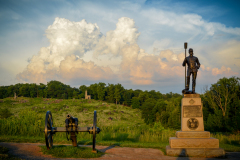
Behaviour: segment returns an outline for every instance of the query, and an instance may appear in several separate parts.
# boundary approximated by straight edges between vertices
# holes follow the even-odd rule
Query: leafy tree
[[[133,97],[139,97],[139,94],[144,91],[138,89],[136,90],[134,90],[133,93]]]
[[[206,121],[205,126],[206,130],[214,132],[221,131],[222,131],[224,127],[223,124],[223,116],[221,112],[221,110],[217,109],[219,110],[215,110],[214,113],[215,114],[209,114],[208,116],[207,123]]]
[[[156,100],[163,98],[163,95],[158,91],[157,93],[155,90],[151,90],[149,93],[149,98],[154,98]]]
[[[166,111],[167,112],[169,113],[168,123],[168,127],[170,127],[176,129],[180,129],[181,125],[181,97],[177,98],[172,98],[170,99],[172,100],[168,101]]]
[[[141,92],[138,97],[140,101],[141,106],[149,97],[148,93],[146,90],[145,92]]]
[[[34,84],[30,84],[29,87],[30,97],[32,98],[37,97],[37,86],[34,82]]]
[[[78,89],[74,88],[73,94],[73,98],[78,99],[78,95],[79,93]]]
[[[117,103],[121,98],[120,91],[120,90],[118,87],[115,88],[114,97],[116,101],[116,105]]]
[[[87,86],[83,85],[82,84],[79,88],[80,92],[79,98],[85,98],[85,91],[89,88]]]
[[[114,88],[115,88],[114,95],[115,101],[116,99],[116,105],[117,103],[118,102],[122,101],[122,96],[124,95],[122,95],[124,91],[124,89],[122,85],[118,83],[119,84],[116,84]]]
[[[131,105],[131,101],[133,94],[133,93],[132,89],[128,90],[124,90],[123,92],[123,96],[124,104],[128,105],[129,107]]]
[[[150,98],[144,102],[142,106],[142,118],[143,118],[145,123],[148,124],[153,124],[155,121],[155,114],[157,114],[153,112],[153,109],[155,105],[156,101],[154,99]]]
[[[95,84],[91,84],[89,87],[89,95],[90,93],[92,98],[93,96],[93,99],[98,100],[98,96],[97,89],[98,84],[96,82]]]
[[[12,85],[8,86],[7,91],[7,93],[8,97],[12,97],[14,94],[13,92],[14,88],[14,87],[15,86]]]
[[[73,97],[73,92],[75,90],[68,85],[65,87],[68,87],[64,90],[67,92],[68,99],[72,99]]]
[[[212,84],[210,90],[205,93],[207,98],[208,103],[212,106],[214,110],[220,109],[222,112],[223,117],[225,117],[229,108],[233,98],[237,96],[236,94],[239,90],[239,81],[240,79],[238,78],[233,77],[228,79],[224,77],[224,78],[217,80],[219,81],[215,84]]]
[[[38,97],[44,97],[44,90],[46,87],[46,85],[42,83],[40,83],[40,85],[38,87],[37,93]]]
[[[81,85],[79,88],[80,92],[81,92],[85,94],[86,89],[87,91],[87,86],[85,85]]]
[[[44,97],[47,98],[48,98],[48,91],[46,87],[44,90]]]
[[[114,103],[114,101],[115,97],[114,99],[115,88],[114,84],[108,84],[108,86],[106,88],[107,95],[106,98],[108,102],[110,102]]]
[[[167,105],[164,100],[158,100],[155,105],[153,109],[153,114],[154,112],[156,116],[155,121],[157,122],[161,122],[161,124],[166,124],[168,119],[168,115],[166,118],[164,114],[166,113],[166,109]]]
[[[6,91],[4,86],[1,86],[0,89],[0,99],[6,98],[5,97],[5,95]]]
[[[100,81],[97,85],[97,89],[98,99],[103,101],[105,98],[105,88],[106,84],[101,82]]]
[[[236,130],[240,129],[240,127],[236,126],[234,126],[232,120],[234,120],[234,124],[239,124],[238,120],[237,116],[238,118],[237,111],[239,114],[239,107],[233,107],[236,106],[234,105],[239,106],[239,98],[238,94],[240,91],[240,83],[239,85],[240,79],[235,77],[227,78],[223,77],[225,78],[219,79],[217,83],[211,85],[210,90],[206,90],[206,91],[204,95],[204,99],[208,104],[208,106],[212,109],[208,109],[213,111],[209,113],[210,118],[209,116],[207,119],[207,126],[212,126],[209,119],[216,118],[221,118],[222,120],[218,122],[214,128],[216,131],[227,131]],[[220,117],[219,111],[221,111],[221,115]]]
[[[58,98],[56,97],[60,98],[64,92],[65,91],[65,87],[67,87],[62,83],[58,81],[51,81],[47,83],[47,93],[49,97],[54,98]]]
[[[19,90],[19,93],[21,96],[28,97],[30,96],[29,89],[29,84],[27,83],[23,85],[22,85]]]
[[[135,97],[133,97],[132,100],[132,107],[133,109],[138,108],[140,108],[140,103],[139,98]]]

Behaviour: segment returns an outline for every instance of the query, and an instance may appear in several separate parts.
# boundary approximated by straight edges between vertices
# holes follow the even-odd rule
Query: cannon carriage
[[[57,132],[66,132],[66,135],[68,140],[72,140],[72,145],[76,147],[77,145],[77,135],[75,135],[79,132],[89,132],[89,134],[93,134],[93,141],[92,152],[94,152],[96,153],[95,147],[96,139],[96,134],[97,134],[101,131],[97,126],[97,111],[94,111],[93,124],[93,126],[91,127],[79,127],[78,124],[78,118],[72,117],[69,113],[65,121],[65,127],[53,127],[53,120],[51,111],[47,111],[46,116],[45,123],[45,127],[44,131],[45,133],[45,137],[46,145],[47,149],[50,149],[53,145],[53,135]],[[68,138],[68,134],[70,134],[70,138]]]

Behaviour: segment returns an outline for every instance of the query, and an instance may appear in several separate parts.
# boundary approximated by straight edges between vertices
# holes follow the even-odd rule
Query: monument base
[[[219,148],[219,140],[215,138],[209,137],[211,138],[182,138],[170,137],[169,139],[169,143],[171,148]]]
[[[169,156],[187,157],[209,157],[207,158],[214,157],[220,157],[224,158],[225,157],[225,153],[224,149],[220,148],[171,148],[170,146],[166,146],[166,154]]]
[[[189,131],[177,131],[176,133],[176,137],[179,138],[210,138],[210,132],[206,131],[191,131],[193,132]]]

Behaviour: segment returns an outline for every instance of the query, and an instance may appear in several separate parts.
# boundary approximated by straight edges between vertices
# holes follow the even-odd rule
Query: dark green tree
[[[89,94],[91,94],[91,96],[93,99],[98,100],[98,96],[97,89],[98,84],[96,82],[95,84],[91,84],[89,87],[88,92],[89,90]]]
[[[121,97],[120,93],[120,89],[117,87],[115,88],[114,97],[116,101],[116,106],[119,100],[120,102]]]
[[[107,97],[106,98],[108,102],[114,103],[115,97],[114,99],[115,88],[114,84],[109,84],[109,82],[107,88],[106,86]]]
[[[156,100],[155,100],[151,98],[150,98],[146,100],[143,104],[141,108],[142,108],[142,118],[143,118],[145,123],[148,124],[153,124],[155,121],[156,113],[153,112],[153,109],[156,103]]]
[[[131,104],[131,100],[133,95],[133,93],[132,89],[128,90],[124,90],[123,93],[123,98],[124,102],[123,103],[128,106],[132,105]]]
[[[220,122],[224,124],[217,123],[218,127],[217,128],[222,131],[229,131],[235,128],[236,130],[236,126],[232,126],[232,117],[236,117],[234,118],[237,119],[234,112],[230,112],[234,110],[237,111],[239,110],[231,107],[235,107],[231,104],[236,103],[237,103],[239,99],[238,95],[240,87],[240,79],[236,77],[227,78],[223,77],[225,78],[219,79],[217,83],[211,85],[210,90],[206,90],[204,97],[204,98],[212,109],[214,110],[213,117],[220,116],[220,118],[224,119]],[[220,109],[221,113],[221,117],[219,111]],[[224,126],[223,127],[223,128],[220,127]]]
[[[138,108],[140,108],[140,103],[139,98],[135,97],[133,97],[131,101],[132,101],[132,107],[133,109]]]
[[[101,82],[100,81],[97,85],[97,89],[98,99],[103,101],[105,98],[105,88],[106,84]]]
[[[145,92],[141,92],[138,97],[140,101],[141,106],[149,97],[149,95],[147,91],[143,91]]]
[[[122,85],[118,83],[119,84],[116,84],[114,88],[115,88],[114,95],[115,101],[116,99],[116,104],[121,101],[122,97],[122,96],[124,89]]]

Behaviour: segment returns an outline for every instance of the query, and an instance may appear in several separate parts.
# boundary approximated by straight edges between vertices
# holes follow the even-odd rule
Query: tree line
[[[0,86],[0,98],[13,97],[15,92],[17,96],[32,97],[54,98],[63,99],[80,99],[85,97],[85,91],[87,90],[89,95],[91,95],[92,99],[110,102],[111,103],[122,104],[133,108],[133,109],[137,108],[141,110],[141,115],[146,124],[152,125],[155,123],[160,123],[165,128],[169,128],[180,129],[181,123],[181,103],[182,95],[170,92],[165,94],[163,94],[158,91],[153,90],[149,91],[126,89],[120,84],[106,84],[101,82],[89,85],[91,86],[82,85],[78,88],[74,88],[58,81],[50,81],[46,85],[41,83],[39,84],[31,83],[33,84],[18,84],[7,86]],[[200,94],[203,105],[203,110],[205,130],[214,131],[229,131],[231,132],[240,130],[240,80],[238,77],[224,78],[220,79],[208,89],[206,87],[204,94]]]

